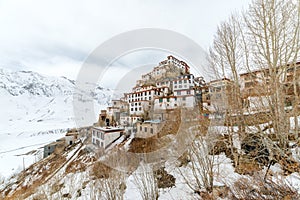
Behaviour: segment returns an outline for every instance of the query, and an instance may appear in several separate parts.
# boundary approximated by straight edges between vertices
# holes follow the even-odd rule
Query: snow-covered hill
[[[34,72],[22,71],[14,72],[0,69],[0,104],[3,109],[0,119],[0,129],[1,133],[19,132],[19,130],[26,131],[36,130],[45,131],[45,130],[60,127],[70,127],[74,126],[73,113],[73,94],[75,90],[75,81],[62,77],[52,77],[44,76]],[[85,95],[85,100],[89,99],[94,101],[95,109],[107,106],[111,99],[112,91],[95,85],[95,91],[76,91]],[[50,124],[55,121],[55,127],[46,127],[46,124]]]
[[[95,118],[96,121],[98,112],[107,106],[112,98],[113,92],[96,85],[92,87],[95,90],[85,91],[76,90],[75,81],[62,77],[54,77],[46,76],[30,71],[12,71],[0,69],[0,104],[1,108],[0,121],[0,163],[8,163],[0,166],[0,174],[7,176],[9,172],[13,172],[19,167],[23,165],[23,156],[15,156],[38,148],[44,144],[49,143],[63,136],[67,128],[77,127],[76,126],[73,108],[73,97],[74,93],[84,97],[81,101],[90,101],[94,102]],[[83,107],[81,112],[90,112]],[[32,158],[28,163],[28,165],[32,163]],[[25,166],[27,164],[25,158]]]

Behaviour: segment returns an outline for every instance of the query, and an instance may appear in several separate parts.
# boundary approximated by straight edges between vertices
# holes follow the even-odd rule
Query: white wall
[[[117,132],[113,132],[105,133],[104,137],[105,139],[105,147],[115,140],[119,137],[121,136],[121,135],[120,131],[115,131]]]

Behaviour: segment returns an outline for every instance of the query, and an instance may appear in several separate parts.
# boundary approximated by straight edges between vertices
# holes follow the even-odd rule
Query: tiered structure
[[[206,84],[202,77],[195,77],[190,72],[190,67],[184,62],[179,60],[172,56],[168,56],[167,59],[161,62],[149,73],[142,75],[141,79],[137,81],[131,92],[125,93],[123,98],[112,101],[112,106],[108,107],[107,111],[101,111],[99,118],[99,122],[100,126],[125,126],[127,134],[131,131],[135,132],[136,136],[145,137],[152,136],[159,128],[164,120],[170,120],[173,116],[168,118],[169,114],[177,108],[199,108],[203,115],[197,117],[223,118],[229,113],[241,112],[237,102],[237,98],[241,100],[243,112],[262,111],[268,104],[267,99],[270,97],[273,84],[270,84],[270,80],[274,80],[271,75],[279,77],[279,85],[283,86],[282,91],[285,96],[285,103],[288,106],[294,104],[295,98],[299,99],[300,89],[300,81],[299,77],[300,71],[300,62],[276,68],[271,74],[271,69],[266,69],[240,74],[239,81],[239,85],[227,78],[217,80],[213,80]]]
[[[140,116],[145,114],[145,112],[149,112],[153,108],[153,104],[154,100],[161,97],[165,97],[173,95],[173,84],[175,79],[179,76],[185,74],[189,74],[190,67],[184,62],[179,60],[172,56],[168,56],[167,60],[160,62],[158,66],[156,67],[150,72],[146,74],[142,75],[142,79],[137,81],[136,86],[133,88],[131,93],[125,94],[125,98],[129,105],[129,115],[135,115]]]
[[[137,80],[136,84],[129,93],[125,93],[123,99],[112,101],[112,106],[108,108],[107,116],[112,126],[115,122],[120,125],[132,125],[137,121],[143,119],[150,119],[154,116],[152,114],[157,111],[163,111],[180,107],[187,107],[191,108],[195,106],[198,100],[202,98],[196,98],[196,93],[198,96],[200,92],[199,87],[199,80],[204,80],[199,78],[195,78],[193,74],[190,74],[190,67],[183,61],[179,60],[173,56],[168,56],[167,59],[161,62],[148,73],[143,75],[140,80]]]

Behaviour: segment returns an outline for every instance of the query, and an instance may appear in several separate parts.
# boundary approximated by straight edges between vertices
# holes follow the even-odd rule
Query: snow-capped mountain
[[[25,154],[57,139],[63,137],[67,128],[79,127],[76,120],[75,122],[73,99],[77,98],[84,103],[93,103],[93,110],[89,110],[82,106],[77,107],[76,113],[85,113],[93,111],[95,116],[85,125],[92,125],[97,119],[100,110],[105,108],[109,103],[113,94],[113,90],[105,89],[95,84],[88,83],[91,89],[83,91],[76,88],[75,81],[62,77],[56,77],[46,76],[30,71],[12,71],[0,69],[0,104],[1,108],[0,121],[0,163],[7,163],[0,166],[0,173],[6,176],[16,171],[18,167],[22,166],[24,156],[15,156]],[[25,165],[27,166],[35,161],[30,158],[25,156]],[[76,116],[77,119],[83,116]]]
[[[0,69],[0,92],[4,91],[12,96],[16,96],[27,95],[39,97],[45,97],[70,96],[74,94],[75,88],[75,81],[69,79],[65,77],[59,77],[45,76],[35,72],[29,71],[11,71]],[[84,91],[87,95],[92,97],[97,100],[99,104],[108,104],[110,100],[111,94],[111,90],[103,88],[94,84],[94,91]],[[85,83],[88,84],[93,84],[91,83]]]
[[[74,92],[79,95],[84,96],[81,101],[93,101],[95,107],[95,113],[99,112],[96,109],[100,109],[108,105],[112,96],[112,91],[96,85],[92,87],[95,90],[85,91],[80,91],[76,90],[75,81],[62,77],[54,77],[46,76],[30,71],[16,71],[16,72],[0,69],[0,105],[3,107],[0,119],[0,130],[3,134],[3,131],[16,130],[16,127],[20,127],[24,131],[39,127],[44,124],[55,122],[57,127],[61,124],[65,127],[73,126],[73,97]],[[38,123],[39,125],[31,126],[32,123]],[[47,129],[41,127],[41,131]]]

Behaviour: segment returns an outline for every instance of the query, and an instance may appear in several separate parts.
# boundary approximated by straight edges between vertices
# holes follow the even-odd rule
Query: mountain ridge
[[[81,90],[76,87],[76,81],[62,76],[60,77],[42,75],[36,72],[30,71],[13,71],[5,69],[0,69],[0,103],[4,108],[2,117],[0,117],[0,131],[5,132],[9,132],[17,127],[22,128],[23,126],[32,130],[37,123],[39,127],[45,121],[50,122],[51,126],[55,123],[60,124],[66,128],[74,126],[74,119],[73,104],[74,98],[78,98],[77,100],[84,102],[93,102],[96,114],[102,109],[109,105],[113,95],[114,91],[110,89],[106,89],[96,84],[87,82],[89,85],[90,90]],[[43,127],[38,128],[38,131],[52,130],[48,125],[44,130]]]

